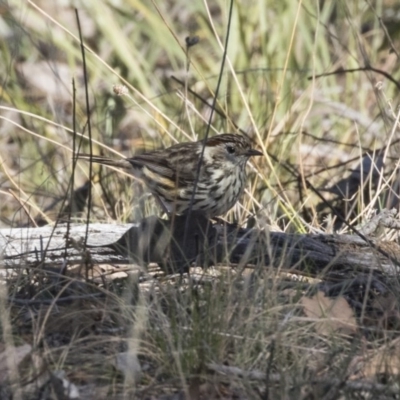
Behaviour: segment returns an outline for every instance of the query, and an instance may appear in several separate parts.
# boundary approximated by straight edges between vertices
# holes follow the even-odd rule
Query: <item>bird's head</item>
[[[236,134],[221,134],[214,137],[207,139],[204,151],[204,162],[225,162],[229,166],[244,166],[250,157],[262,155],[263,153],[252,148],[250,140],[247,136]]]

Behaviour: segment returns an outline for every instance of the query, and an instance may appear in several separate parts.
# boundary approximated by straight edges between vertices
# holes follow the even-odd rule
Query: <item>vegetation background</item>
[[[94,154],[126,156],[184,141],[204,138],[215,97],[217,101],[210,127],[210,134],[245,131],[264,154],[249,165],[249,183],[244,199],[226,216],[229,221],[288,232],[345,232],[349,229],[341,220],[360,225],[380,209],[398,207],[399,137],[398,133],[400,5],[394,0],[319,1],[315,0],[245,0],[228,1],[138,0],[32,1],[2,0],[0,4],[0,228],[53,225],[59,217],[71,216],[74,221],[132,222],[159,211],[140,184],[119,172],[93,165],[90,206],[86,203],[89,187],[89,164],[73,163],[73,151],[89,152],[90,135]],[[388,349],[391,355],[396,344],[396,327],[379,326],[379,333],[372,337],[357,318],[355,330],[330,329],[328,336],[318,328],[321,319],[304,316],[304,299],[311,282],[293,279],[271,267],[261,274],[222,268],[202,273],[201,286],[182,286],[172,279],[148,280],[145,287],[137,275],[127,272],[123,279],[112,279],[106,284],[93,276],[82,280],[92,289],[101,287],[108,298],[74,303],[61,308],[53,304],[40,307],[4,305],[2,320],[4,348],[23,343],[31,344],[49,371],[62,370],[79,388],[82,398],[161,398],[183,395],[189,398],[353,398],[362,395],[345,382],[356,374],[348,369],[365,350]],[[9,281],[3,299],[23,294],[29,298],[52,291],[31,271],[26,271]],[[389,358],[390,369],[375,367],[362,373],[371,381],[385,372],[385,391],[397,379],[398,359]],[[135,354],[141,362],[140,375],[130,373],[110,362],[119,353]],[[243,371],[261,371],[265,379],[258,380],[245,374],[210,372],[210,364],[235,366]],[[21,379],[8,390],[29,397]],[[112,87],[125,84],[128,93],[118,97]],[[317,375],[332,383],[326,386],[313,382]],[[340,311],[355,318],[346,302]],[[391,298],[393,310],[398,308],[398,295]],[[199,38],[191,47],[185,38]],[[227,58],[223,63],[228,34]],[[85,48],[83,59],[80,34]]]

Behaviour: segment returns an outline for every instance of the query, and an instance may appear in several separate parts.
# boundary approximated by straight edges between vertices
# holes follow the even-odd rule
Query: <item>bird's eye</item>
[[[227,144],[226,149],[229,154],[234,154],[235,152],[235,147],[232,145],[228,145]]]

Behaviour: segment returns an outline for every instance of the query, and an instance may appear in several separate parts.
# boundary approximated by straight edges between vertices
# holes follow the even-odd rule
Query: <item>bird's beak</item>
[[[263,153],[255,149],[251,149],[244,154],[249,157],[252,156],[259,156],[263,155]]]

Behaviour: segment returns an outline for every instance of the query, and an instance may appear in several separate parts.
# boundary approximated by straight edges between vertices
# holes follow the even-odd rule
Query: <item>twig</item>
[[[95,293],[93,294],[77,295],[62,297],[51,299],[37,299],[29,300],[21,299],[10,297],[8,297],[8,301],[15,304],[25,305],[46,304],[52,304],[56,303],[67,302],[76,300],[94,298],[98,298],[105,297],[105,293]]]
[[[350,381],[348,380],[344,382],[339,379],[318,378],[320,379],[313,379],[309,381],[304,381],[302,385],[313,384],[311,385],[321,384],[335,386],[341,385],[345,388],[351,391],[365,391],[377,393],[394,394],[392,395],[400,394],[400,389],[399,385],[387,385],[365,380]],[[237,367],[221,365],[213,363],[208,363],[207,368],[211,371],[231,376],[252,379],[258,381],[265,381],[265,373],[259,370],[255,370],[247,371]],[[281,374],[275,373],[269,375],[268,380],[270,382],[278,383],[282,381],[282,377]],[[297,381],[295,386],[298,386]]]

